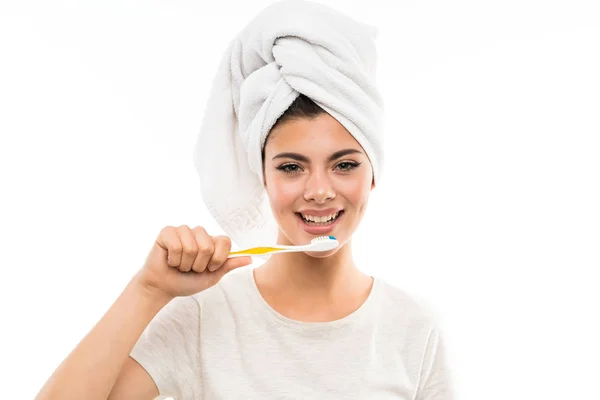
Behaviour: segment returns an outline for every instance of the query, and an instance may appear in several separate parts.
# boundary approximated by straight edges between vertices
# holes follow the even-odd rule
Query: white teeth
[[[316,216],[301,214],[303,219],[306,221],[316,223],[325,223],[330,222],[338,217],[339,213],[340,212],[337,212],[327,216]]]

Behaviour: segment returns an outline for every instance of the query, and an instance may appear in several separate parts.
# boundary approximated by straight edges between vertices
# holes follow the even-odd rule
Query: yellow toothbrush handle
[[[273,247],[255,247],[257,248],[252,248],[244,250],[230,252],[229,256],[240,255],[261,255],[270,253],[281,249]]]

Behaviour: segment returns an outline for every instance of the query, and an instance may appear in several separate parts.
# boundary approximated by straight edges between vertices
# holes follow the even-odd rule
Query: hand
[[[191,230],[187,225],[176,227],[168,226],[162,229],[147,258],[144,265],[134,278],[134,282],[140,285],[148,292],[170,300],[175,297],[193,295],[217,284],[224,275],[232,270],[252,263],[251,256],[227,259],[231,248],[231,239],[226,236],[209,236],[200,225]]]

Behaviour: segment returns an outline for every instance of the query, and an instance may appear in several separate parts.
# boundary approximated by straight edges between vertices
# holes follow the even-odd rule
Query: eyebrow
[[[310,160],[305,156],[301,154],[292,152],[284,152],[278,154],[272,158],[274,160],[278,158],[290,158],[300,162],[304,162],[308,163]],[[333,154],[329,156],[328,161],[332,161],[349,154],[363,154],[363,152],[356,149],[345,149],[338,151],[334,152]]]

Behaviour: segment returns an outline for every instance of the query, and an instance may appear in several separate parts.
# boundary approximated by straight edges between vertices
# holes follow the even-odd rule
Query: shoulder
[[[206,320],[214,324],[222,320],[228,320],[227,315],[233,313],[230,311],[239,308],[240,298],[243,294],[244,281],[243,274],[232,274],[237,271],[232,271],[223,278],[217,285],[191,296],[177,297],[172,300],[159,311],[144,331],[140,343],[146,342],[150,344],[155,343],[159,340],[163,341],[168,338],[167,342],[182,342],[193,343],[195,340],[187,340],[199,337],[201,324]]]
[[[247,276],[248,271],[241,271],[237,270],[229,273],[224,277],[214,286],[191,296],[177,297],[172,300],[164,307],[161,310],[154,319],[157,323],[162,322],[163,326],[172,324],[185,325],[183,324],[192,325],[198,322],[203,312],[209,309],[214,309],[231,302],[234,298],[242,296],[248,291]]]
[[[238,298],[246,296],[251,288],[252,270],[250,266],[245,268],[240,268],[227,273],[216,285],[193,296],[194,300],[198,303],[201,308],[203,306],[208,307],[224,301],[233,301]]]
[[[407,291],[384,280],[379,279],[381,302],[381,311],[385,316],[386,319],[395,325],[400,327],[404,330],[410,330],[415,331],[419,334],[427,336],[433,331],[437,329],[437,319],[433,305],[425,299]]]
[[[434,357],[442,357],[442,333],[439,323],[439,319],[432,304],[424,298],[408,292],[385,281],[380,281],[380,296],[381,294],[379,324],[386,338],[394,338],[394,340],[388,340],[387,345],[400,352],[405,358],[407,363],[414,371],[418,371]]]

